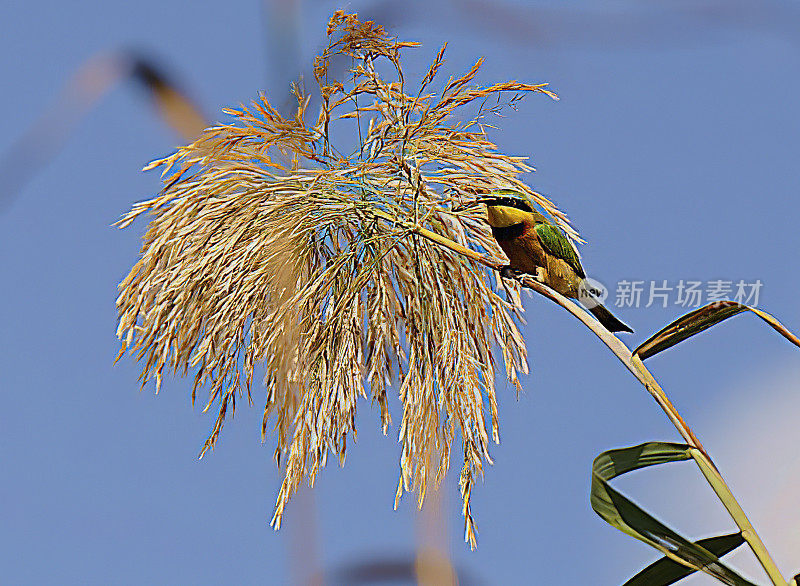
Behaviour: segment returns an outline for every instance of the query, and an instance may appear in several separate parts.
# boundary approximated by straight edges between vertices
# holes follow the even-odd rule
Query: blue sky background
[[[480,81],[548,81],[562,100],[531,96],[492,135],[504,151],[529,155],[538,172],[528,180],[566,211],[589,244],[581,249],[588,271],[612,288],[620,280],[762,280],[760,306],[798,331],[798,198],[800,14],[789,2],[576,2],[570,10],[555,2],[505,3],[487,13],[479,2],[410,2],[402,8],[365,2],[301,2],[294,21],[256,0],[204,1],[32,1],[0,4],[0,69],[2,73],[0,153],[4,153],[52,101],[61,86],[86,59],[109,48],[136,47],[156,57],[173,71],[212,117],[264,90],[276,96],[285,89],[298,55],[306,67],[322,40],[327,17],[335,8],[385,15],[398,35],[424,44],[406,55],[407,75],[421,77],[442,41],[449,41],[445,75],[461,73],[481,55],[487,58]],[[261,400],[228,423],[215,452],[196,460],[213,420],[191,406],[187,380],[169,380],[159,396],[138,390],[138,366],[127,357],[115,366],[116,286],[136,260],[144,222],[122,232],[110,225],[135,202],[158,192],[158,173],[140,173],[142,165],[180,144],[155,116],[140,88],[126,82],[109,93],[71,135],[64,148],[0,216],[0,463],[0,563],[6,583],[163,584],[286,583],[306,570],[291,559],[308,530],[316,535],[320,564],[326,571],[365,557],[411,555],[416,543],[413,496],[392,511],[400,455],[396,426],[384,438],[369,402],[362,402],[358,437],[343,469],[331,462],[309,497],[289,508],[278,534],[268,524],[282,476],[271,460],[274,442],[260,443]],[[501,445],[491,448],[495,463],[472,494],[480,535],[476,553],[463,544],[456,469],[444,484],[450,549],[456,565],[481,583],[618,584],[656,557],[654,551],[609,527],[589,509],[589,466],[599,451],[646,441],[680,439],[650,398],[582,325],[542,298],[528,298],[526,333],[532,370],[519,401],[507,385],[500,388]],[[722,469],[787,576],[800,571],[800,498],[791,488],[800,476],[797,435],[799,352],[752,317],[741,316],[651,361],[654,371]],[[725,532],[733,528],[691,464],[638,473],[618,484],[662,518],[694,538]],[[629,341],[637,343],[684,311],[672,306],[615,310],[636,332]],[[733,557],[759,584],[765,581],[744,550]],[[685,583],[713,583],[703,575]]]

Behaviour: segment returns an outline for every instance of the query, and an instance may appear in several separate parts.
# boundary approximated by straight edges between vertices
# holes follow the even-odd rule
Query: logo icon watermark
[[[578,299],[581,304],[589,310],[603,303],[608,298],[608,289],[601,283],[594,279],[587,277],[581,281],[578,287]]]

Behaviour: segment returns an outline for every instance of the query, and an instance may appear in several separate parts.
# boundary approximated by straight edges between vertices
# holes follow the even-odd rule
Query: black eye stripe
[[[520,210],[529,212],[533,211],[532,207],[528,203],[523,200],[517,198],[507,197],[496,197],[492,205],[498,205],[515,208]]]

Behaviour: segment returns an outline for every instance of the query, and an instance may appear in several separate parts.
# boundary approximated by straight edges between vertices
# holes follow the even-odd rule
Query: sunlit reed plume
[[[420,227],[498,260],[504,259],[474,197],[499,188],[514,188],[530,194],[576,239],[562,212],[519,180],[520,174],[531,170],[522,157],[503,155],[486,135],[487,117],[531,92],[556,97],[544,87],[512,81],[482,87],[475,83],[481,60],[464,75],[431,89],[444,59],[444,46],[421,81],[412,88],[400,65],[401,50],[418,44],[391,38],[380,26],[337,11],[328,23],[328,47],[315,61],[316,96],[296,86],[297,107],[293,118],[282,117],[262,95],[248,107],[226,110],[234,122],[209,128],[196,141],[147,167],[162,169],[165,187],[158,197],[135,205],[119,224],[125,227],[147,211],[151,216],[139,260],[120,285],[118,334],[123,348],[142,361],[142,385],[154,380],[158,390],[165,370],[194,375],[193,400],[197,389],[209,390],[206,408],[219,411],[203,452],[214,446],[224,422],[244,396],[251,403],[254,372],[263,365],[266,402],[262,430],[265,439],[271,426],[277,435],[276,460],[286,468],[272,523],[278,528],[287,501],[306,477],[311,485],[330,452],[343,464],[348,439],[356,437],[355,421],[359,395],[377,404],[384,434],[390,425],[390,388],[403,406],[398,436],[403,445],[397,500],[403,491],[416,490],[421,507],[428,477],[438,483],[446,473],[456,432],[460,435],[463,460],[460,479],[467,538],[474,547],[476,537],[469,504],[471,488],[489,458],[490,437],[498,442],[495,347],[505,375],[519,390],[518,372],[527,372],[525,344],[518,328],[519,292],[517,284],[502,285],[491,270],[418,234]],[[344,80],[329,79],[329,62],[344,58],[353,63]],[[318,117],[308,116],[312,98],[321,104]]]

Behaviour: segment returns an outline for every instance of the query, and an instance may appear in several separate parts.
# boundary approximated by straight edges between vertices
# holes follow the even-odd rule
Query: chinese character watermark
[[[760,292],[763,284],[760,279],[752,281],[738,280],[738,281],[719,279],[705,281],[680,279],[676,283],[665,280],[622,280],[617,283],[613,303],[617,307],[657,307],[666,308],[672,305],[687,308],[697,308],[703,305],[728,300],[754,307],[758,305]]]
[[[622,280],[617,285],[617,292],[615,304],[618,307],[640,307],[641,295],[645,281],[628,281]]]

